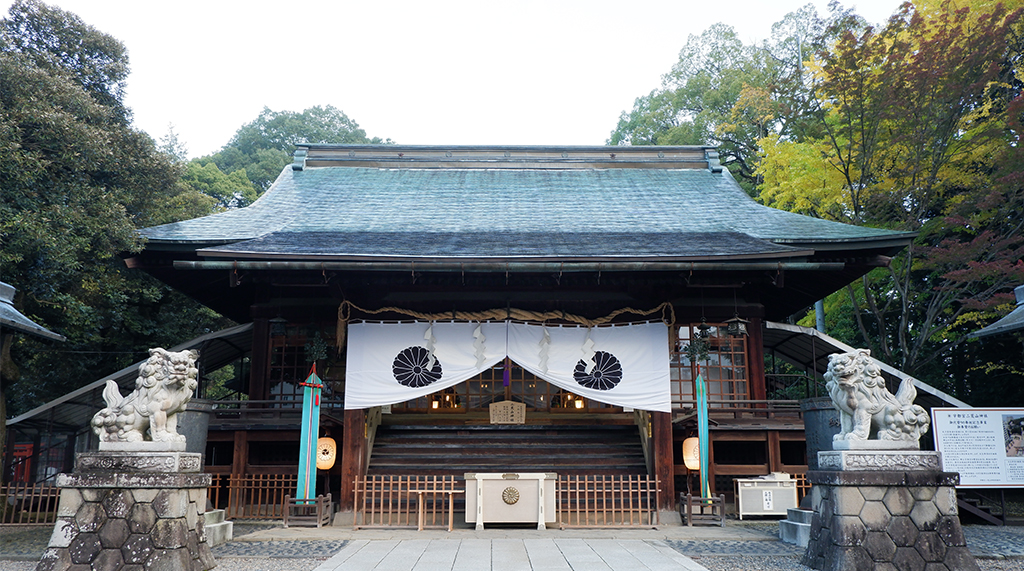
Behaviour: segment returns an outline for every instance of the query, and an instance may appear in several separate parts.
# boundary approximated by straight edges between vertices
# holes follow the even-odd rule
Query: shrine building
[[[248,207],[142,230],[147,247],[125,261],[240,324],[229,342],[245,356],[235,363],[234,378],[219,388],[207,436],[206,471],[219,475],[295,475],[301,386],[314,362],[324,387],[320,433],[338,441],[338,461],[320,485],[336,494],[342,509],[352,509],[352,481],[369,474],[462,475],[468,472],[554,472],[560,474],[638,474],[659,480],[661,509],[671,509],[694,473],[683,465],[682,441],[696,433],[695,378],[706,380],[711,415],[710,473],[714,491],[731,494],[733,479],[786,471],[797,479],[808,469],[799,399],[816,379],[779,375],[770,365],[769,337],[792,333],[769,324],[786,320],[889,260],[912,241],[914,234],[847,225],[769,208],[753,201],[719,162],[715,148],[702,146],[616,147],[336,145],[302,144],[268,191]],[[522,418],[492,423],[492,403],[521,403]],[[202,368],[200,398],[215,393]]]

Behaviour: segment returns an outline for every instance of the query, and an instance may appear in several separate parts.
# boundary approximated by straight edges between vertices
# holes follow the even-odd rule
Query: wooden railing
[[[796,400],[728,400],[708,399],[709,406],[708,410],[710,418],[726,418],[739,419],[743,418],[764,419],[785,418],[802,419],[802,413],[800,409],[800,401]],[[673,403],[673,411],[674,415],[693,413],[696,407],[696,401],[679,401]]]
[[[398,528],[443,528],[452,529],[454,514],[454,495],[465,491],[464,485],[457,486],[454,476],[399,476],[374,475],[357,478],[355,484],[355,509],[353,524],[354,529],[379,527]]]
[[[53,525],[56,519],[56,515],[60,493],[59,488],[50,484],[34,484],[15,483],[0,486],[0,525]]]
[[[807,478],[806,473],[793,473],[789,476],[795,481],[798,495],[798,502],[802,500],[806,495],[810,493],[811,485]]]
[[[242,425],[247,426],[255,424],[281,426],[296,425],[300,423],[302,411],[302,401],[301,396],[296,400],[286,399],[264,400],[216,400],[210,421],[211,426],[221,426],[226,427]],[[328,417],[343,410],[343,400],[321,399],[321,417]]]
[[[556,493],[560,528],[645,527],[659,525],[658,505],[661,491],[657,480],[648,476],[563,476],[559,478]]]
[[[211,503],[216,508],[226,510],[226,517],[230,519],[283,519],[285,496],[295,493],[297,485],[297,476],[286,474],[247,474],[241,475],[213,474],[213,480],[208,492]]]

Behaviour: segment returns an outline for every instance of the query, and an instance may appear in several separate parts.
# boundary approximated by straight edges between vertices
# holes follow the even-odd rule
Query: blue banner
[[[699,450],[701,497],[707,498],[711,497],[710,485],[708,477],[709,471],[709,436],[708,403],[705,383],[698,369],[698,375],[695,381],[697,397]]]
[[[316,374],[315,362],[305,382],[299,384],[304,387],[303,394],[303,406],[300,445],[300,455],[296,499],[303,500],[315,500],[316,494],[316,470],[317,442],[319,434],[320,400],[323,385],[321,380]]]

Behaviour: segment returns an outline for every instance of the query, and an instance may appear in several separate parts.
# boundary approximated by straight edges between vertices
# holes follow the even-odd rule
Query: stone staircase
[[[806,547],[809,542],[811,523],[813,511],[796,508],[789,508],[787,511],[787,519],[779,521],[779,533],[781,541],[802,547]]]
[[[204,528],[206,536],[207,544],[212,548],[225,544],[233,539],[233,522],[225,519],[225,510],[221,509],[205,511],[204,517]]]

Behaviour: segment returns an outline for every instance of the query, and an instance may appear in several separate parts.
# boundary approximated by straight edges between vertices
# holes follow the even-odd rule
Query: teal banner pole
[[[320,401],[323,385],[321,380],[316,374],[315,362],[305,382],[298,383],[303,387],[303,406],[300,445],[300,454],[296,500],[315,500],[316,494],[316,470],[317,442],[319,433]]]
[[[698,374],[695,381],[697,396],[698,430],[699,446],[701,497],[707,498],[711,497],[709,477],[709,436],[708,403],[705,383],[700,373],[698,364]]]

